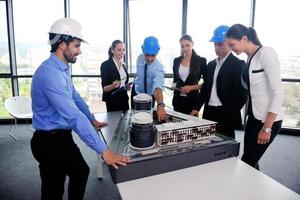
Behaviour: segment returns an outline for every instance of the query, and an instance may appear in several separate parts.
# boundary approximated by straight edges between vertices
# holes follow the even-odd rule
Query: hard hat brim
[[[81,38],[77,37],[79,36],[68,35],[71,36],[73,38],[75,38],[79,40],[84,43],[89,44],[89,41],[88,43],[85,39]],[[48,34],[52,33],[53,34],[58,34],[63,35],[60,33],[52,32],[48,32]],[[50,44],[50,40],[48,40],[48,44]],[[67,34],[62,34],[65,35]]]
[[[225,42],[225,39],[215,38],[211,38],[209,41],[209,42],[220,43]]]

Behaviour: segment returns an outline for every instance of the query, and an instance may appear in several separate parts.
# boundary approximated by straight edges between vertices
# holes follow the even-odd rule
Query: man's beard
[[[71,56],[64,52],[63,54],[65,59],[68,63],[70,63],[74,64],[75,63],[77,59],[77,55]]]

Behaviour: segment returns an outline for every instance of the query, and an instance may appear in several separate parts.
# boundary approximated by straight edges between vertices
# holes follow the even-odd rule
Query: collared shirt
[[[89,110],[87,105],[75,89],[72,83],[68,65],[62,62],[55,54],[51,54],[50,58],[43,62],[36,71],[32,79],[31,93],[32,101],[33,120],[32,121],[33,127],[37,130],[67,129],[73,129],[87,145],[98,153],[102,153],[106,148],[105,144],[96,133],[96,132],[91,123],[95,118],[93,114]]]
[[[163,67],[160,62],[156,59],[150,64],[148,64],[147,77],[147,94],[150,95],[154,95],[154,92],[156,88],[161,88],[159,89],[163,90],[164,79],[164,75],[165,73]],[[138,56],[137,61],[137,69],[135,83],[135,90],[137,94],[142,93],[144,93],[144,73],[145,59],[144,54],[142,54]]]
[[[114,58],[112,58],[115,64],[120,76],[120,80],[121,80],[120,86],[125,86],[127,75],[125,71],[124,67],[122,64],[120,68],[117,66],[119,66],[117,62]]]
[[[213,84],[211,92],[210,99],[208,105],[213,106],[222,106],[222,104],[217,94],[217,80],[218,74],[222,66],[222,65],[225,61],[229,55],[231,53],[228,53],[225,57],[220,60],[218,59],[220,58],[216,58],[216,63],[217,63],[215,68],[213,80]]]

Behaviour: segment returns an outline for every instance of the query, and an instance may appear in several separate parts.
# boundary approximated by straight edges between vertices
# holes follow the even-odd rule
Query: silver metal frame
[[[14,134],[12,129],[13,123],[14,120],[14,124],[15,128],[14,131],[16,131],[18,126],[17,125],[17,119],[19,118],[14,117],[13,115],[11,121],[8,134],[14,139],[17,141],[18,140],[16,136]],[[28,120],[30,119],[26,119],[26,129],[32,132],[35,131],[29,127],[29,125]]]

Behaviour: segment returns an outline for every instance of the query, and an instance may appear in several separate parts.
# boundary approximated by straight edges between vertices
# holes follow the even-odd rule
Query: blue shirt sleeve
[[[143,54],[140,54],[137,59],[136,64],[136,75],[135,86],[135,90],[137,94],[144,92],[143,82],[144,78],[143,76],[144,71],[145,59]]]
[[[61,76],[58,73],[56,77],[53,73],[54,76],[50,76],[46,75],[40,78],[40,83],[45,95],[48,99],[51,104],[54,108],[68,124],[79,136],[86,144],[98,153],[102,153],[107,147],[97,134],[94,128],[89,120],[84,113],[80,111],[77,105],[84,110],[88,109],[86,103],[84,106],[82,103],[82,99],[79,100],[78,93],[73,96],[77,96],[73,99],[72,94],[72,88],[68,88],[68,86],[63,78],[53,78]],[[42,74],[48,74],[46,72]]]
[[[153,64],[157,65],[155,66],[155,70],[153,72],[153,81],[152,90],[152,94],[154,94],[155,89],[160,88],[162,91],[163,89],[164,79],[164,75],[165,73],[162,65],[157,61],[157,62]]]

